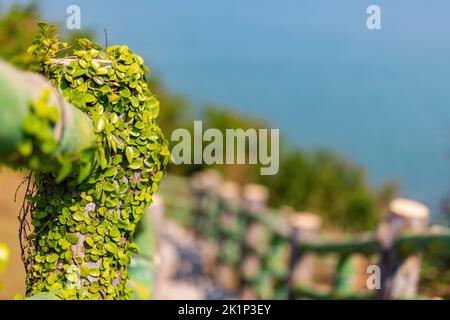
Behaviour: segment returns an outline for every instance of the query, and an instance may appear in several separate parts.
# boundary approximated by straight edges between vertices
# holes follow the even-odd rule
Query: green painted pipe
[[[23,124],[26,117],[30,112],[30,107],[32,103],[40,98],[45,89],[52,91],[48,102],[59,109],[60,119],[52,130],[58,143],[58,151],[61,153],[70,157],[79,155],[82,151],[93,146],[95,139],[95,135],[92,122],[88,115],[67,102],[53,85],[46,79],[36,74],[28,72],[20,71],[5,62],[0,60],[0,162],[6,163],[14,161],[19,162],[16,150],[24,138]]]

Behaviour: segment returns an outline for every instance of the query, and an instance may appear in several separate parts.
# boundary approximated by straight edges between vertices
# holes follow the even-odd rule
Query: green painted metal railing
[[[450,230],[443,228],[438,229],[426,227],[428,215],[424,207],[417,203],[407,200],[394,201],[391,210],[376,232],[338,239],[328,238],[318,231],[311,218],[296,224],[281,212],[277,212],[266,207],[267,194],[261,186],[244,187],[244,192],[232,183],[223,183],[217,173],[210,171],[196,174],[190,181],[179,177],[169,177],[161,190],[167,204],[167,215],[194,229],[199,238],[216,247],[212,252],[216,252],[214,266],[204,266],[207,271],[227,288],[239,292],[243,298],[282,299],[288,298],[335,299],[366,299],[421,298],[417,292],[417,273],[420,269],[420,255],[425,253],[441,257],[450,257]],[[310,257],[331,256],[337,257],[338,263],[328,268],[335,268],[333,285],[325,289],[315,286],[313,276],[315,266]],[[367,273],[366,264],[362,270],[358,258],[369,257],[373,264],[381,269],[381,288],[373,288],[355,289],[355,283],[363,272],[364,287],[371,274]],[[177,193],[173,192],[174,188],[178,189]]]
[[[84,113],[75,107],[66,102],[65,100],[49,81],[38,75],[33,73],[20,71],[0,60],[0,161],[10,163],[21,162],[17,150],[24,138],[24,131],[23,126],[25,119],[30,112],[30,107],[31,103],[39,99],[45,90],[49,90],[50,94],[49,101],[58,111],[61,117],[54,128],[54,135],[59,144],[59,150],[69,157],[79,155],[82,151],[92,147],[95,140],[95,134],[91,119]],[[50,157],[49,161],[53,161]]]

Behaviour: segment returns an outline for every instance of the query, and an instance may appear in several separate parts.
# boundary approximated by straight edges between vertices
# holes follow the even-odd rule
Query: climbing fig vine
[[[135,54],[126,46],[112,46],[105,49],[88,39],[79,39],[77,48],[71,56],[63,56],[69,45],[59,42],[53,26],[39,24],[40,30],[28,52],[35,57],[34,70],[48,78],[68,101],[91,118],[96,135],[95,145],[77,157],[63,157],[53,133],[57,122],[62,116],[47,102],[48,92],[42,92],[42,98],[32,103],[29,114],[23,124],[24,138],[17,151],[34,171],[34,185],[28,188],[26,211],[30,214],[34,230],[27,237],[24,252],[24,262],[27,270],[26,289],[27,296],[54,291],[61,299],[127,299],[130,292],[127,286],[127,269],[132,254],[138,251],[137,245],[133,243],[133,235],[161,180],[170,155],[168,144],[156,122],[159,112],[159,102],[149,89],[146,74],[148,70],[145,66],[143,58]],[[58,159],[57,169],[47,166],[46,157],[51,154]]]

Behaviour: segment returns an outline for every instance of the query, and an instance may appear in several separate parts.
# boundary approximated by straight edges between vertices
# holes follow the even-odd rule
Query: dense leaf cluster
[[[149,89],[145,76],[147,69],[142,58],[134,53],[126,46],[113,46],[104,50],[98,45],[86,39],[79,39],[80,50],[76,50],[73,56],[60,58],[57,54],[68,46],[59,42],[51,26],[41,24],[39,33],[28,52],[36,57],[35,70],[40,72],[53,82],[67,100],[91,117],[97,137],[97,145],[74,163],[72,159],[62,159],[62,169],[56,174],[39,171],[45,157],[34,166],[36,189],[27,196],[31,204],[32,223],[35,229],[29,240],[32,252],[27,259],[27,296],[47,291],[57,291],[60,297],[66,299],[120,299],[129,297],[129,290],[126,285],[128,264],[131,256],[138,248],[132,241],[133,235],[161,180],[170,155],[167,143],[155,120],[159,113],[159,102]],[[58,145],[47,131],[53,127],[58,115],[48,111],[53,109],[46,105],[45,98],[33,104],[31,117],[36,121],[24,123],[24,129],[30,138],[21,148],[20,152],[25,155],[37,154],[33,150],[42,150],[44,154],[57,152]]]

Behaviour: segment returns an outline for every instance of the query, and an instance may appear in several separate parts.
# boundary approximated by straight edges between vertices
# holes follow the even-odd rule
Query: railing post
[[[203,236],[202,232],[202,228],[201,228],[205,213],[207,209],[208,205],[208,196],[207,189],[204,184],[204,178],[203,172],[196,172],[191,176],[190,181],[191,188],[193,192],[194,202],[194,232],[197,237],[201,237]]]
[[[135,242],[139,247],[139,254],[132,257],[129,269],[129,284],[133,291],[132,299],[147,300],[154,296],[158,290],[161,279],[161,271],[168,271],[162,264],[160,252],[161,232],[163,226],[164,214],[165,209],[163,200],[161,196],[155,194],[153,197],[153,202],[143,219],[135,237]]]
[[[261,264],[258,256],[249,249],[249,242],[252,242],[251,238],[255,235],[255,230],[256,230],[252,224],[255,215],[264,214],[267,210],[267,205],[269,194],[268,189],[264,186],[256,184],[248,184],[244,186],[243,193],[243,205],[244,233],[241,239],[241,263],[239,269],[241,270],[240,285],[244,299],[253,299],[257,297],[257,295],[254,289],[247,280],[245,277],[251,275],[255,277],[260,270],[256,269],[255,272],[250,272],[249,267],[259,268]]]
[[[163,263],[161,255],[162,232],[164,224],[165,208],[165,204],[163,198],[157,194],[153,196],[153,202],[148,211],[147,215],[148,215],[147,219],[151,219],[151,224],[152,222],[154,227],[155,241],[155,251],[154,255],[153,260],[155,266],[154,283],[154,292],[158,292],[162,282],[164,281],[162,278],[161,273],[163,269]]]
[[[290,216],[289,220],[292,229],[291,238],[291,257],[288,275],[287,278],[287,285],[289,292],[289,299],[295,299],[295,289],[298,284],[303,285],[311,285],[313,281],[314,271],[314,253],[304,253],[300,252],[299,247],[300,242],[304,241],[311,242],[317,240],[322,222],[321,218],[318,215],[310,213],[298,213]]]
[[[336,270],[334,278],[335,287],[334,290],[334,295],[339,297],[352,294],[359,291],[367,289],[367,273],[366,273],[369,262],[366,257],[360,254],[348,254],[340,257]]]
[[[381,279],[381,287],[376,296],[380,299],[413,298],[416,296],[421,264],[421,254],[417,253],[405,258],[400,256],[396,244],[398,238],[403,231],[418,231],[422,230],[427,226],[429,217],[429,211],[427,207],[421,203],[412,200],[404,199],[395,199],[390,204],[386,219],[378,228],[377,235],[381,245],[381,259],[380,263]]]
[[[241,299],[246,300],[257,300],[258,296],[255,290],[249,283],[249,281],[254,281],[261,272],[261,263],[260,259],[257,255],[253,254],[247,254],[247,256],[243,259],[240,270],[242,279],[241,281],[243,284],[241,295]]]
[[[209,233],[207,229],[216,227],[211,225],[209,221],[217,204],[216,194],[218,189],[222,182],[220,174],[216,171],[211,169],[193,174],[190,181],[195,199],[195,204],[194,230],[197,237],[202,237]]]
[[[237,213],[239,209],[240,201],[240,188],[238,184],[234,182],[228,181],[222,184],[218,190],[219,204],[219,215],[218,219],[219,225],[219,237],[218,241],[206,241],[204,246],[205,250],[203,257],[203,268],[207,274],[214,275],[214,273],[218,263],[228,262],[228,254],[231,254],[226,250],[228,242],[239,241],[239,234],[235,234],[236,230],[234,230],[238,221]],[[238,262],[241,254],[238,252],[233,254],[238,257],[236,259]]]

